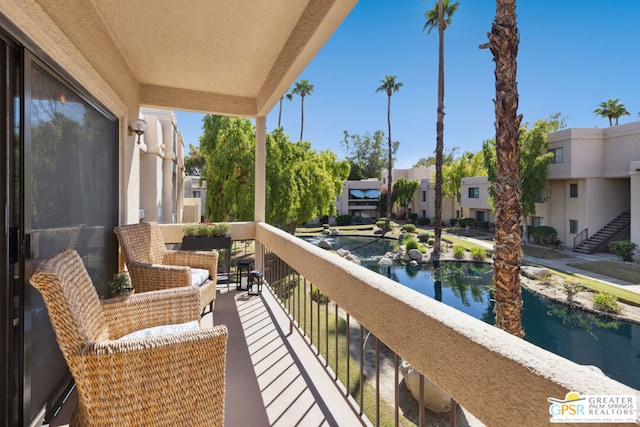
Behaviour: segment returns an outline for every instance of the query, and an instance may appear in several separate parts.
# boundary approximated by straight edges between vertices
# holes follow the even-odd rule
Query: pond
[[[522,324],[526,335],[524,339],[540,347],[580,364],[598,366],[607,376],[640,390],[640,325],[616,321],[604,316],[594,315],[553,302],[523,289],[523,311]],[[394,241],[385,239],[345,236],[333,236],[329,238],[334,248],[344,247],[359,257],[361,252],[366,260],[363,264],[372,270],[408,287],[490,324],[495,324],[493,294],[491,290],[493,267],[487,264],[467,262],[442,262],[440,268],[434,271],[432,264],[414,268],[404,266],[378,267],[375,263],[376,257],[390,250]],[[380,250],[375,255],[370,252]],[[441,281],[434,280],[439,276]]]

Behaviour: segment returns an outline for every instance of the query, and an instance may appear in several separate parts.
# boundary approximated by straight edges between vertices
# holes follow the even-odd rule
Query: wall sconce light
[[[134,121],[128,126],[128,133],[131,137],[132,133],[136,133],[138,137],[137,140],[137,144],[140,144],[140,139],[141,135],[143,135],[147,129],[147,124],[144,120],[140,119],[138,119]]]

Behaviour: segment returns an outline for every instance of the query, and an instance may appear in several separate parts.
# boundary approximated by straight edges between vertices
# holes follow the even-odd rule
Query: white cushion
[[[198,287],[202,286],[207,280],[210,277],[209,270],[196,268],[191,268],[191,271],[192,285]]]
[[[119,338],[119,340],[125,340],[161,336],[199,330],[199,322],[195,320],[189,322],[180,324],[164,325],[157,326],[136,331]]]

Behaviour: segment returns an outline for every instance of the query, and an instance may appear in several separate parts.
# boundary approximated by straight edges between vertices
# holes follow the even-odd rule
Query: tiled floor
[[[336,425],[355,426],[361,424],[298,333],[289,334],[289,321],[266,287],[261,296],[248,296],[246,291],[236,291],[233,283],[227,292],[227,285],[219,285],[215,304],[214,317],[209,312],[203,319],[203,327],[210,327],[213,323],[227,325],[229,331],[226,376],[225,407],[225,426],[332,426]],[[75,395],[73,394],[50,426],[68,426],[70,414],[75,404]]]

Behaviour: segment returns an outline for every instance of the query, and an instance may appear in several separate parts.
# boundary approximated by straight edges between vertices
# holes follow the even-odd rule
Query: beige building
[[[183,164],[184,142],[178,127],[175,115],[172,111],[145,107],[140,109],[141,117],[147,124],[147,129],[140,139],[140,207],[139,214],[141,222],[155,221],[159,223],[172,223],[183,222],[181,217],[183,200]]]
[[[640,121],[611,127],[586,129],[580,128],[563,129],[548,135],[548,151],[555,154],[550,168],[546,202],[536,204],[536,215],[530,218],[528,226],[552,226],[558,233],[558,238],[565,247],[591,251],[602,249],[608,240],[629,240],[640,245],[640,186]],[[489,184],[486,177],[471,177],[462,179],[462,203],[463,215],[478,219],[484,217],[486,221],[493,222],[495,218],[487,201]],[[606,231],[595,235],[606,226]]]
[[[206,182],[200,182],[201,176],[186,176],[184,179],[184,201],[182,223],[201,222],[203,218],[206,195]]]
[[[549,171],[549,201],[537,205],[533,225],[550,225],[558,231],[558,237],[566,247],[575,248],[587,238],[594,236],[601,229],[621,215],[628,213],[628,225],[612,236],[616,240],[630,240],[640,245],[640,171],[638,165],[640,161],[640,121],[606,128],[578,129],[565,129],[548,135],[548,149],[556,155]]]
[[[461,179],[461,217],[473,218],[479,222],[494,222],[495,218],[492,207],[488,204],[489,196],[489,190],[490,184],[487,177],[469,177]]]
[[[378,207],[381,191],[381,183],[376,177],[363,180],[349,180],[344,182],[341,195],[336,198],[336,209],[337,215],[350,215],[354,222],[366,222],[375,221],[378,217]]]

